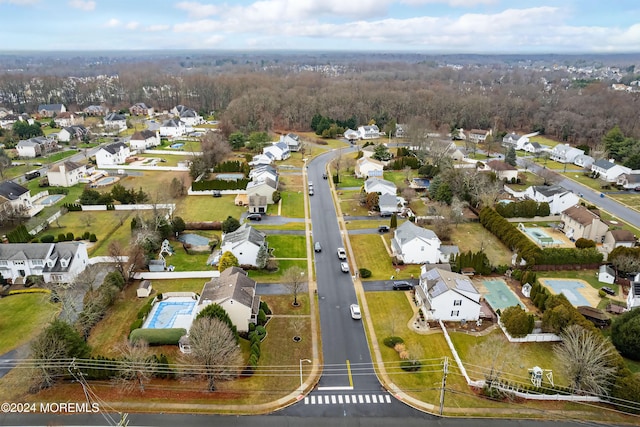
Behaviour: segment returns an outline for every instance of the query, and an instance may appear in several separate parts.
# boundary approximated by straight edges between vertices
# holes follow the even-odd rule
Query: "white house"
[[[247,195],[250,201],[252,196],[262,196],[266,197],[266,204],[273,204],[273,193],[277,190],[278,186],[278,182],[270,178],[266,177],[258,180],[250,181],[247,185],[246,189]]]
[[[240,265],[247,265],[258,266],[257,260],[260,250],[267,250],[267,244],[265,234],[255,229],[245,222],[235,231],[223,234],[220,249],[221,255],[227,252],[231,252],[237,258]]]
[[[535,142],[527,141],[527,142],[523,144],[522,149],[523,151],[534,154],[538,154],[541,153],[543,149],[542,145],[537,142]]]
[[[15,146],[19,157],[35,158],[35,157],[43,155],[56,149],[57,147],[57,143],[54,139],[43,136],[38,136],[26,140],[22,140]]]
[[[383,194],[379,196],[378,205],[380,212],[380,216],[390,216],[394,213],[398,213],[400,210],[397,196],[392,194]]]
[[[584,154],[575,157],[573,163],[577,166],[590,169],[595,160],[594,158],[588,155]]]
[[[517,149],[516,147],[518,142],[522,137],[521,135],[512,132],[505,135],[502,140],[502,145],[507,147],[511,146]]]
[[[187,133],[185,123],[179,119],[175,118],[164,120],[159,130],[160,136],[163,137],[173,138],[182,136]]]
[[[150,148],[158,146],[161,144],[160,133],[159,131],[144,130],[136,132],[132,135],[129,142],[130,144],[130,150],[134,150],[143,151]]]
[[[131,155],[129,147],[123,142],[116,142],[103,147],[96,153],[96,162],[98,167],[112,166],[124,164],[126,159]]]
[[[270,165],[274,162],[274,158],[273,154],[269,153],[262,153],[264,154],[260,154],[253,156],[252,161],[248,163],[251,166],[255,166]]]
[[[377,125],[373,124],[374,125],[362,126],[358,127],[358,131],[357,129],[359,139],[376,139],[380,138],[380,131]]]
[[[358,131],[354,130],[348,128],[348,129],[345,130],[343,134],[344,138],[352,142],[358,139],[360,139],[360,135]]]
[[[58,132],[58,141],[64,142],[68,142],[72,140],[81,140],[90,133],[83,125],[74,125],[65,127]]]
[[[178,105],[172,109],[171,112],[173,114],[181,121],[187,126],[194,126],[203,122],[203,118],[194,110],[183,105]]]
[[[488,137],[492,135],[492,130],[471,129],[473,130],[470,130],[468,136],[468,140],[475,143],[484,143]]]
[[[288,159],[290,156],[290,151],[288,146],[286,143],[278,141],[279,142],[274,142],[270,145],[263,148],[263,154],[268,155],[266,154],[271,154],[276,161],[282,161]]]
[[[106,129],[113,130],[119,132],[123,131],[127,129],[126,116],[122,114],[113,112],[106,115],[103,120],[104,122],[104,126]]]
[[[612,268],[607,265],[603,265],[599,267],[598,277],[598,281],[602,283],[613,284],[615,280],[615,272]]]
[[[585,154],[583,150],[572,147],[568,144],[558,144],[551,150],[550,155],[551,160],[561,163],[573,163],[577,156]]]
[[[31,125],[35,123],[35,120],[31,118],[28,114],[8,114],[0,118],[0,126],[4,129],[11,129],[15,123],[19,121],[23,121]]]
[[[517,168],[508,163],[501,160],[489,160],[486,164],[490,171],[494,173],[499,180],[504,181],[513,181],[517,180],[518,174]]]
[[[254,181],[259,181],[268,178],[272,180],[277,183],[278,181],[278,174],[275,168],[269,165],[264,165],[251,169],[249,172],[249,178]]]
[[[384,164],[380,161],[364,156],[356,161],[355,172],[356,177],[366,179],[372,177],[382,177],[383,175]]]
[[[568,208],[577,205],[580,199],[579,196],[557,185],[552,186],[530,186],[525,191],[525,196],[530,199],[541,203],[545,202],[549,204],[551,215],[557,215]]]
[[[75,125],[83,122],[82,118],[77,116],[78,115],[68,112],[64,112],[57,115],[54,119],[55,124],[59,127],[66,127]]]
[[[299,151],[302,145],[299,135],[293,133],[289,133],[281,136],[279,142],[285,143],[289,148],[289,152],[295,152]]]
[[[58,283],[69,282],[88,266],[88,257],[85,243],[78,242],[62,242],[60,243],[12,243],[0,245],[0,272],[4,278],[10,279],[15,283],[18,279],[33,275],[43,276],[45,283]]]
[[[602,243],[608,228],[607,224],[601,221],[599,216],[584,206],[577,205],[567,209],[562,212],[561,219],[563,226],[563,231],[568,238],[576,240],[583,238],[592,240],[598,243]]]
[[[456,321],[476,321],[480,318],[481,306],[480,301],[481,295],[475,287],[469,277],[437,268],[429,269],[424,264],[421,268],[420,282],[415,294],[416,299],[419,309],[428,320]]]
[[[406,221],[394,231],[394,235],[391,242],[392,255],[406,264],[433,264],[441,262],[443,256],[440,250],[441,241],[433,231],[420,227],[410,221]]]
[[[624,173],[619,176],[616,181],[616,184],[626,189],[635,189],[640,187],[640,171],[635,170],[630,173]]]
[[[627,309],[631,310],[635,308],[640,307],[640,273],[635,278],[631,284],[629,292],[627,298]]]
[[[608,252],[610,252],[617,247],[634,247],[636,243],[636,237],[631,231],[622,229],[618,229],[616,230],[610,230],[606,232],[604,237],[603,248]]]
[[[47,177],[50,185],[52,186],[71,187],[79,183],[80,179],[86,175],[87,173],[86,165],[70,161],[66,161],[52,166],[47,172]]]
[[[397,195],[397,187],[393,182],[389,181],[379,178],[375,177],[371,177],[366,180],[364,184],[364,189],[367,194],[374,192],[380,194],[388,194]]]
[[[229,316],[230,320],[239,332],[248,332],[250,323],[256,323],[260,305],[260,298],[256,291],[256,282],[247,276],[247,273],[242,269],[238,267],[230,267],[221,272],[220,276],[212,279],[204,284],[196,310],[195,316],[207,306],[211,304],[217,304],[223,308]]]
[[[22,216],[28,216],[29,210],[33,208],[31,200],[30,190],[12,181],[5,181],[0,183],[0,211],[11,211]]]
[[[608,182],[616,182],[619,176],[623,174],[631,174],[631,169],[627,167],[617,164],[612,161],[604,159],[601,159],[594,162],[591,166],[591,171],[599,174],[600,179],[604,180]]]

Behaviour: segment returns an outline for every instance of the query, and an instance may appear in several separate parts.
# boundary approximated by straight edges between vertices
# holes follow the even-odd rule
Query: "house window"
[[[8,262],[5,260],[0,260],[0,266],[4,266],[8,265]]]
[[[425,247],[423,246],[421,246],[421,251],[424,251],[425,249]]]
[[[454,300],[453,303],[454,306],[461,306],[462,304],[462,300]]]
[[[24,266],[25,264],[25,262],[23,261],[14,261],[14,265],[17,266]]]
[[[54,282],[62,282],[63,280],[63,276],[61,275],[51,275],[51,280]]]
[[[40,259],[36,259],[31,261],[34,266],[42,266],[44,265],[44,261]]]
[[[451,317],[455,317],[459,316],[459,311],[457,310],[453,310],[455,311],[451,311]]]

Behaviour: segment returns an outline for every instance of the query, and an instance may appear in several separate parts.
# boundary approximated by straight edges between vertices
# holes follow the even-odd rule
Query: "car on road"
[[[346,260],[347,257],[345,249],[341,247],[340,246],[337,250],[337,254],[338,258],[342,260]]]
[[[325,173],[323,173],[322,178],[326,180],[327,178],[328,180],[328,175]]]
[[[405,281],[394,281],[392,286],[394,291],[395,290],[412,290],[415,286],[409,282]]]
[[[349,266],[347,262],[341,262],[340,265],[341,271],[345,273],[348,273],[349,271]]]
[[[314,195],[314,191],[313,188],[309,188],[309,193],[308,191],[309,196],[313,196]]]
[[[360,320],[361,318],[361,313],[359,305],[355,304],[351,304],[350,307],[350,309],[351,317],[356,320]]]
[[[611,288],[606,286],[601,288],[602,291],[609,295],[615,295],[615,291]]]
[[[390,231],[390,227],[385,225],[381,225],[378,227],[378,231],[382,233],[385,233]]]
[[[309,188],[313,188],[313,183],[314,182],[310,181],[308,183]]]
[[[319,242],[315,242],[314,247],[314,251],[317,252],[321,252],[322,248],[321,249],[321,244]]]
[[[254,213],[247,215],[247,217],[246,218],[251,221],[261,221],[262,217],[262,215],[258,213]]]
[[[639,192],[640,192],[640,186],[637,187],[636,188],[635,186],[634,191]]]

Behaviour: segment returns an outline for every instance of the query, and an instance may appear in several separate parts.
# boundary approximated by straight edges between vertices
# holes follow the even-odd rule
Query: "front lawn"
[[[408,279],[412,275],[419,278],[420,270],[420,265],[409,265],[393,266],[390,256],[386,250],[380,235],[376,234],[365,234],[363,235],[349,235],[352,249],[355,255],[358,268],[365,268],[371,271],[372,275],[367,280],[389,280],[392,275],[399,279]],[[400,270],[398,273],[396,269]]]
[[[285,191],[281,193],[281,201],[282,205],[281,210],[281,216],[291,218],[304,218],[304,194],[300,192]]]
[[[29,293],[23,294],[13,295],[0,299],[0,332],[0,354],[3,354],[28,342],[36,336],[51,321],[56,318],[62,306],[54,304],[49,301],[50,295],[47,293]]]
[[[306,258],[306,240],[305,236],[295,235],[288,235],[275,234],[267,236],[267,241],[272,251],[272,256],[276,258]]]
[[[360,205],[360,200],[361,192],[358,190],[344,190],[338,192],[340,203],[341,210],[344,215],[357,216],[368,216],[369,212],[366,206]]]
[[[257,282],[270,283],[281,283],[284,272],[291,267],[296,266],[307,272],[307,264],[306,260],[278,260],[278,270],[271,272],[264,270],[248,270],[248,276]]]
[[[354,175],[342,174],[340,177],[340,181],[337,185],[338,188],[342,188],[355,187],[359,189],[364,185],[364,179],[360,178],[356,178]]]

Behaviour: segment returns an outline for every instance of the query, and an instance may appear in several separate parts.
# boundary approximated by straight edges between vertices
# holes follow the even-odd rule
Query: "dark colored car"
[[[615,295],[615,291],[612,289],[608,287],[603,287],[600,289],[606,293],[606,294],[611,295]]]
[[[393,284],[393,290],[412,290],[414,287],[414,285],[406,281],[395,281]]]
[[[247,219],[253,221],[261,221],[262,217],[261,214],[256,213],[252,213],[252,214],[247,215]]]
[[[390,231],[390,227],[385,225],[382,225],[378,227],[378,231],[382,233],[385,233]]]

